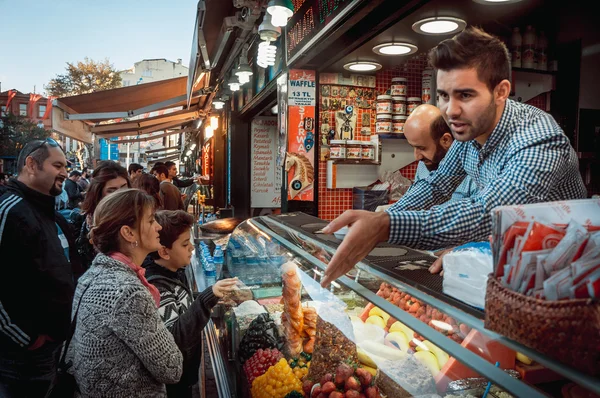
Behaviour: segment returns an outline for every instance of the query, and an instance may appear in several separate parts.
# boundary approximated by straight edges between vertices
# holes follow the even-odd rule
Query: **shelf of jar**
[[[381,140],[394,139],[406,139],[403,133],[390,133],[388,134],[377,134],[377,135]]]
[[[333,163],[333,164],[356,165],[377,165],[377,166],[381,165],[381,162],[376,161],[372,160],[346,159],[332,159]]]

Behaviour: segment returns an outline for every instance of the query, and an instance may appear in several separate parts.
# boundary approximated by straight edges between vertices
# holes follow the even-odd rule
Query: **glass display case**
[[[237,276],[245,295],[230,299],[231,307],[221,307],[208,328],[207,337],[211,359],[220,388],[218,397],[296,397],[300,396],[339,397],[484,396],[487,387],[489,397],[523,397],[566,396],[579,388],[600,394],[600,381],[484,328],[484,313],[442,293],[442,277],[428,273],[429,265],[436,259],[429,253],[389,244],[380,244],[352,270],[325,289],[319,284],[327,264],[341,241],[334,235],[325,235],[318,233],[328,222],[299,212],[283,215],[258,217],[240,224],[230,236],[225,252],[224,277]],[[195,264],[193,268],[199,289],[204,281],[202,270]],[[290,394],[295,389],[300,395]]]

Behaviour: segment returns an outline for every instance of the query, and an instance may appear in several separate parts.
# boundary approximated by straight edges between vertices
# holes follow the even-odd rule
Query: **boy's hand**
[[[226,293],[236,290],[236,285],[238,282],[238,278],[231,278],[229,279],[225,279],[217,281],[212,287],[212,290],[215,296],[219,298],[223,298]]]

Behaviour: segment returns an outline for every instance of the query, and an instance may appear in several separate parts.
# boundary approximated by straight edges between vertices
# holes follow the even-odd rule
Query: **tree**
[[[22,148],[29,142],[33,140],[43,140],[49,136],[49,131],[39,127],[27,118],[22,116],[9,113],[0,119],[0,156],[17,156]]]
[[[78,62],[75,64],[67,62],[66,73],[58,75],[45,86],[45,89],[50,96],[64,97],[69,96],[84,94],[121,87],[121,77],[112,64],[110,64],[108,58],[101,62],[97,62],[86,57],[83,62]]]

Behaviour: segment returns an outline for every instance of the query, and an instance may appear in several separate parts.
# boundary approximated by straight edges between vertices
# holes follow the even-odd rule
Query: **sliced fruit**
[[[364,369],[367,371],[374,377],[377,375],[377,369],[369,366],[364,365],[360,367]]]
[[[389,360],[396,360],[403,359],[407,354],[407,352],[403,352],[398,349],[392,348],[384,344],[378,343],[371,341],[364,341],[360,343],[360,347],[364,349],[368,354],[373,354],[379,357]]]
[[[377,368],[377,365],[375,361],[380,362],[380,363],[386,360],[387,359],[383,358],[371,353],[367,353],[363,348],[357,347],[357,353],[360,363],[369,367],[373,368]]]
[[[435,355],[429,351],[417,351],[414,355],[414,357],[430,370],[431,374],[435,377],[440,371],[440,367]]]
[[[527,365],[531,365],[533,361],[532,359],[519,352],[516,352],[516,359],[521,362]]]
[[[408,352],[409,348],[409,341],[407,337],[404,332],[396,331],[395,332],[391,332],[385,337],[385,341],[395,343],[400,350],[404,352]]]
[[[446,363],[449,359],[449,355],[438,347],[429,341],[425,339],[421,344],[417,345],[416,351],[430,351],[435,355],[438,362],[440,368],[443,368]]]
[[[358,322],[363,323],[363,321],[360,317],[354,316],[350,316],[350,320],[353,322]]]
[[[375,316],[369,316],[365,322],[365,323],[369,324],[373,324],[379,326],[383,329],[386,327],[386,323],[384,321],[382,317],[374,315]]]
[[[375,307],[369,311],[369,316],[380,316],[384,321],[386,325],[390,317],[390,315],[385,312],[378,307]]]
[[[414,335],[414,331],[399,321],[398,321],[391,325],[390,329],[389,327],[389,332],[393,332],[398,331],[403,332],[409,339],[413,337]]]

